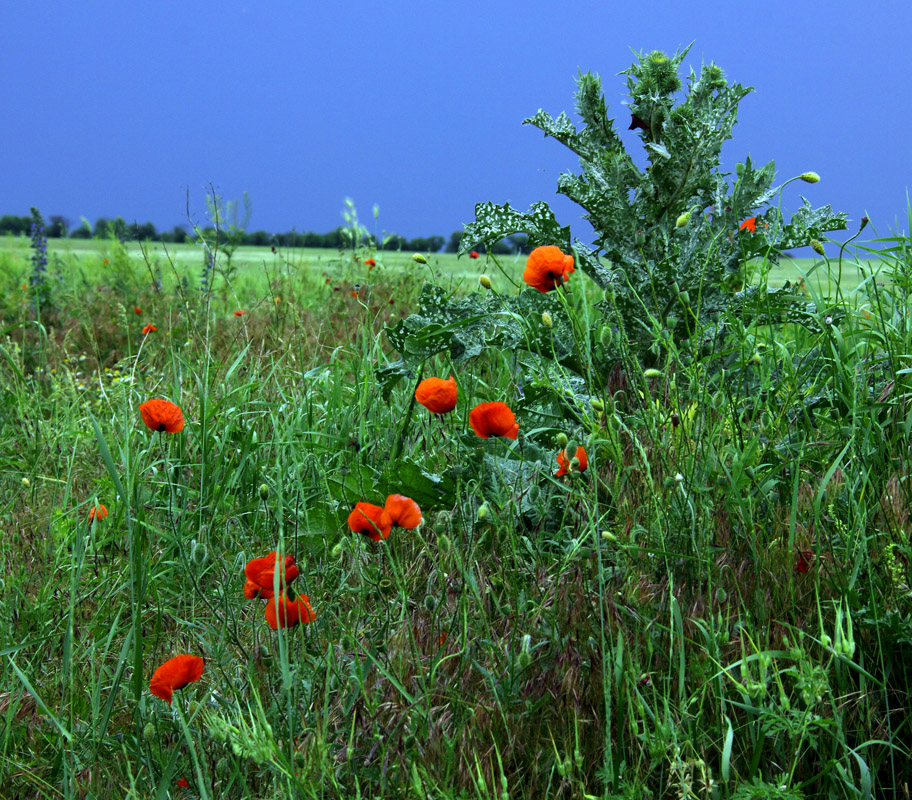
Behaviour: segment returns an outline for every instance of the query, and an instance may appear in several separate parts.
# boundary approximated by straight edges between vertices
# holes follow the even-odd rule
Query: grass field
[[[239,250],[204,275],[204,251],[192,245],[163,250],[104,242],[51,242],[46,284],[33,286],[28,241],[0,241],[0,798],[602,798],[606,800],[908,797],[912,650],[909,525],[912,512],[912,326],[908,309],[909,249],[880,261],[881,287],[846,261],[838,305],[831,276],[821,288],[810,260],[783,260],[769,279],[773,287],[811,273],[810,290],[831,295],[829,321],[806,328],[781,320],[753,325],[731,318],[719,349],[658,330],[654,369],[610,348],[618,337],[593,304],[604,295],[578,270],[563,291],[520,290],[525,257],[494,263],[434,254],[424,266],[405,253],[381,253],[368,271],[369,252]],[[455,409],[434,414],[414,398],[419,378],[453,375],[458,389]],[[461,335],[392,386],[383,384],[397,371],[396,330],[416,359],[443,336]],[[147,420],[139,406],[155,397],[179,406],[183,427],[171,416]],[[479,418],[478,405],[506,402],[519,428],[510,420]],[[206,660],[174,675],[157,672],[179,654]],[[436,316],[421,286],[426,278],[444,287]],[[357,509],[360,502],[376,505],[375,529]],[[398,494],[417,503],[422,521],[411,520]],[[475,294],[482,273],[490,275],[494,291]]]

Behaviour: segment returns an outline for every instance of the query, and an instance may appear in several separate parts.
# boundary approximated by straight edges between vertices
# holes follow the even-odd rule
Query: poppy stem
[[[419,371],[415,388],[411,393],[411,397],[404,421],[393,453],[392,460],[394,463],[400,457],[405,438],[416,402],[415,392],[422,379],[423,369],[423,364]]]

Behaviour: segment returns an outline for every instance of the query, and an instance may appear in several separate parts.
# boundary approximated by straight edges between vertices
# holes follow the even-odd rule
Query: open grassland
[[[908,248],[871,266],[845,263],[841,296],[814,283],[814,261],[784,260],[769,278],[773,287],[806,276],[830,320],[810,329],[791,324],[730,325],[724,348],[704,352],[697,338],[664,341],[652,372],[626,357],[600,361],[617,331],[603,325],[594,288],[579,270],[547,314],[498,316],[494,326],[520,325],[529,345],[434,355],[418,373],[384,385],[397,358],[384,331],[419,309],[422,280],[432,279],[458,300],[488,274],[498,295],[517,295],[525,259],[471,260],[434,254],[424,266],[405,254],[243,248],[207,268],[202,248],[52,241],[47,284],[32,287],[28,243],[0,239],[0,796],[13,798],[148,797],[695,798],[908,797],[912,650],[910,575],[912,336],[907,295],[912,269]],[[272,629],[263,597],[245,597],[245,566],[276,551],[295,557],[294,593],[308,596],[314,621]],[[396,493],[416,501],[423,520],[376,541],[351,529],[350,514],[359,501],[383,506]],[[149,689],[154,670],[178,653],[205,657],[203,676],[175,691],[170,704]],[[476,436],[469,411],[488,401],[506,402],[517,414],[519,439]],[[414,401],[419,377],[452,375],[459,386],[456,409],[436,416]],[[166,398],[182,408],[186,426],[174,434],[149,430],[138,409],[149,398]],[[465,322],[441,317],[416,330],[415,349]],[[562,342],[580,359],[584,381],[555,367]],[[560,448],[587,456],[557,476]],[[279,569],[254,590],[286,588]]]

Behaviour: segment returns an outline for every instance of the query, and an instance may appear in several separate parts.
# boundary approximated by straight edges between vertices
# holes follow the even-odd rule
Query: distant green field
[[[332,249],[298,248],[281,250],[274,254],[269,247],[246,246],[237,249],[231,258],[238,280],[244,283],[269,280],[278,271],[308,272],[315,281],[323,275],[341,277],[358,279],[358,272],[363,271],[365,280],[370,276],[351,251],[341,252]],[[484,273],[497,274],[498,267],[483,257],[477,261],[447,253],[430,254],[428,266],[414,263],[411,252],[381,252],[376,255],[379,271],[376,275],[389,271],[410,273],[419,278],[447,279],[466,285]],[[150,242],[145,244],[127,243],[124,247],[130,259],[160,266],[165,274],[175,272],[191,281],[198,280],[205,261],[203,249],[198,244],[166,244]],[[771,287],[780,287],[787,281],[797,282],[804,278],[819,292],[830,294],[835,284],[837,264],[832,261],[828,270],[825,260],[817,258],[785,258],[770,271],[769,283]],[[105,259],[113,252],[114,244],[108,240],[49,240],[49,253],[68,263],[79,263],[83,268],[102,267]],[[30,242],[26,237],[0,237],[0,259],[15,272],[19,260],[23,277],[30,269]],[[844,258],[842,272],[843,290],[851,290],[862,281],[858,262]],[[518,280],[525,263],[525,256],[499,256],[497,261],[511,277]],[[878,262],[862,262],[863,267],[876,267]],[[223,252],[218,261],[225,264]]]

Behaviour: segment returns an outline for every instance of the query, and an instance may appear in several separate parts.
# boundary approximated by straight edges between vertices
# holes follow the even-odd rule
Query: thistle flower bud
[[[691,215],[689,211],[683,213],[677,217],[675,227],[680,228],[686,226],[689,222]]]
[[[560,449],[566,449],[569,440],[565,433],[559,433],[556,438],[555,442]]]
[[[819,182],[820,176],[815,172],[806,172],[800,175],[800,179],[805,182],[813,184]]]
[[[550,330],[553,326],[552,316],[547,312],[543,312],[541,317],[543,325]]]
[[[427,258],[423,255],[419,253],[412,254],[412,260],[420,264],[428,264]]]
[[[822,244],[819,240],[813,239],[810,241],[810,245],[815,252],[824,257],[825,253],[824,248]]]
[[[661,371],[654,369],[646,369],[643,374],[647,380],[651,380],[660,378],[664,375]]]
[[[493,289],[492,284],[490,277],[486,275],[482,275],[479,279],[480,285],[484,288],[489,290]]]
[[[266,501],[268,497],[269,490],[267,485],[265,483],[260,485],[258,490],[259,496],[261,500]]]

